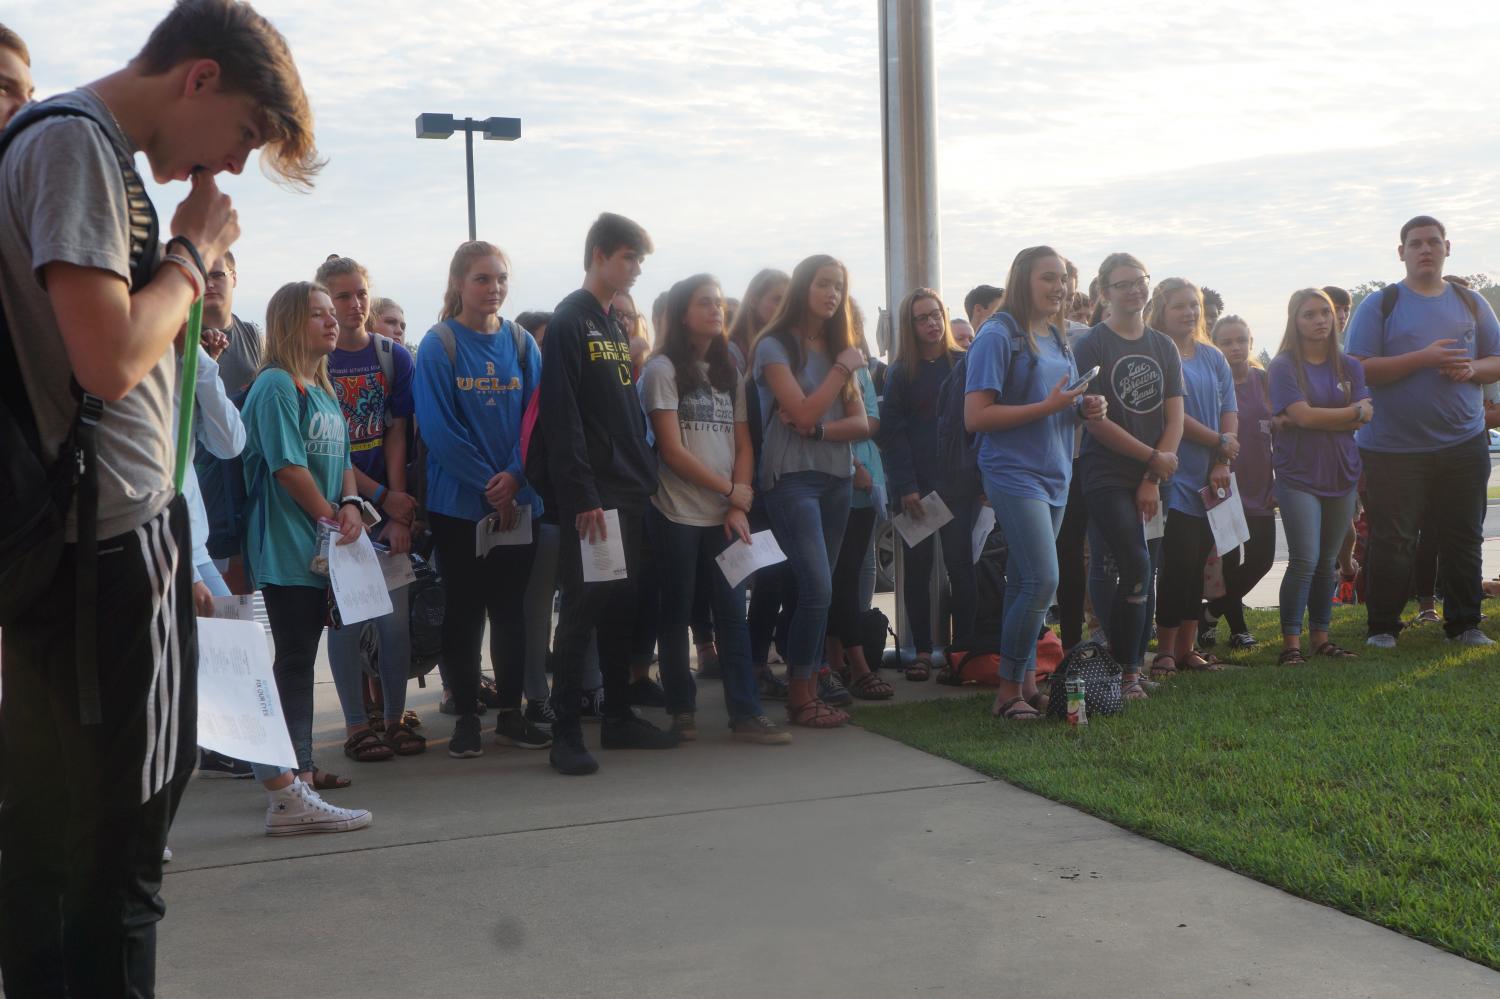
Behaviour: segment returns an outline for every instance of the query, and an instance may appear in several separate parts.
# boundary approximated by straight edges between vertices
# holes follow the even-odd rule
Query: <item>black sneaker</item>
[[[819,698],[825,703],[831,706],[844,706],[852,704],[853,698],[838,675],[832,669],[825,668],[819,671],[818,680],[818,686]]]
[[[552,767],[561,774],[572,776],[590,775],[598,770],[598,762],[585,746],[579,729],[569,729],[562,732],[556,733],[550,749],[549,761]]]
[[[198,772],[199,777],[205,779],[249,779],[253,777],[251,765],[247,762],[235,759],[208,749],[200,748]]]
[[[603,716],[603,688],[593,688],[581,691],[580,698],[579,716],[581,720],[591,721],[600,721]]]
[[[526,721],[540,728],[549,730],[556,723],[556,715],[549,698],[538,701],[528,700],[524,715]]]
[[[552,737],[527,721],[519,709],[505,709],[498,713],[495,730],[495,740],[497,744],[513,746],[518,748],[535,750],[548,748],[552,743]]]
[[[606,719],[601,728],[601,745],[607,749],[666,749],[677,748],[682,740],[676,733],[662,730],[631,713],[620,719]]]
[[[644,707],[665,707],[667,702],[665,693],[662,687],[653,680],[648,677],[629,683],[629,705]]]
[[[475,758],[483,755],[478,715],[461,715],[455,723],[448,750],[450,757],[457,758]]]
[[[493,708],[498,710],[501,706],[499,694],[494,680],[491,676],[481,675],[478,691],[478,697],[481,707]]]

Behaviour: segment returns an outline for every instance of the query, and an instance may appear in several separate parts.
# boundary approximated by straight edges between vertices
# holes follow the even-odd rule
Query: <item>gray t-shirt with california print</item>
[[[641,373],[641,392],[645,412],[676,411],[683,446],[714,472],[732,479],[735,456],[735,423],[747,420],[743,382],[737,379],[733,395],[705,385],[680,398],[674,363],[668,358],[659,354],[647,363]],[[652,501],[664,516],[675,523],[696,526],[714,526],[722,524],[729,507],[728,498],[682,479],[663,460],[659,466],[659,488]],[[706,364],[700,363],[700,370],[706,373]]]
[[[72,423],[78,406],[69,388],[72,370],[43,280],[43,268],[57,262],[104,271],[130,284],[130,240],[126,192],[116,156],[100,125],[73,115],[40,121],[19,134],[0,163],[0,290],[23,381],[35,413],[44,453],[55,454]],[[107,403],[98,429],[99,481],[99,538],[106,539],[128,532],[155,517],[171,499],[174,352],[168,347],[158,362],[122,400]],[[108,109],[88,91],[78,90],[57,99],[88,108],[103,122],[112,122]],[[97,343],[110,340],[114,330],[91,331]],[[113,124],[107,124],[120,143],[130,146]],[[69,515],[68,538],[75,538],[73,517]]]

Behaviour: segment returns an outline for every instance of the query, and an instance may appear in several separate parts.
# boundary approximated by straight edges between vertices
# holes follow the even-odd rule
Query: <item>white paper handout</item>
[[[203,617],[198,620],[198,744],[236,759],[295,769],[297,762],[290,741],[275,682],[265,629],[259,623]]]
[[[784,562],[786,557],[776,541],[772,531],[768,530],[752,534],[750,545],[738,539],[715,558],[730,586],[737,587],[752,573],[763,567]]]
[[[1235,476],[1231,474],[1229,496],[1211,508],[1207,509],[1207,517],[1213,533],[1216,552],[1222,557],[1237,549],[1249,540],[1250,534]]]
[[[367,533],[362,532],[357,540],[349,544],[338,544],[336,538],[329,548],[329,569],[332,587],[342,623],[346,626],[377,618],[391,613],[393,609],[382,568]]]
[[[918,520],[905,513],[892,518],[892,522],[909,547],[914,547],[953,519],[953,515],[935,490],[921,499],[920,504],[924,514],[922,519]]]
[[[520,507],[516,526],[508,531],[502,530],[497,517],[486,517],[478,522],[476,529],[476,558],[484,559],[494,547],[530,545],[533,539],[532,514],[530,507]]]
[[[608,582],[626,579],[628,575],[618,514],[618,510],[604,510],[606,537],[602,540],[590,542],[586,537],[580,539],[583,582]]]
[[[399,554],[377,549],[377,556],[388,591],[393,591],[415,582],[416,576],[408,554]]]
[[[993,507],[984,503],[980,508],[977,517],[971,540],[972,550],[972,562],[977,564],[982,555],[984,546],[996,524],[996,517]]]
[[[254,622],[254,598],[249,595],[231,595],[213,597],[214,609],[213,617],[217,619],[234,620],[249,622]]]
[[[1155,516],[1144,522],[1145,540],[1150,541],[1164,537],[1166,518],[1166,502],[1160,502]]]

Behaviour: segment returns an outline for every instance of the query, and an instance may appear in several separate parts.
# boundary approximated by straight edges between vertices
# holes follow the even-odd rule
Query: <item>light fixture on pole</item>
[[[420,139],[447,139],[457,130],[465,132],[469,235],[471,241],[477,239],[476,224],[474,167],[473,162],[473,135],[478,131],[485,140],[513,141],[521,137],[521,120],[517,118],[491,117],[480,121],[472,118],[457,119],[451,114],[424,113],[417,116],[415,126],[416,137]]]

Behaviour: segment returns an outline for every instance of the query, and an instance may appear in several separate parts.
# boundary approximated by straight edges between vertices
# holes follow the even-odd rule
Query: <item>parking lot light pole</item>
[[[424,113],[417,116],[415,125],[416,137],[420,139],[448,139],[455,131],[462,130],[465,134],[467,184],[468,226],[470,242],[477,239],[473,150],[473,136],[477,131],[485,140],[514,141],[521,137],[521,120],[517,118],[493,117],[482,120],[470,118],[457,119],[450,114]]]

